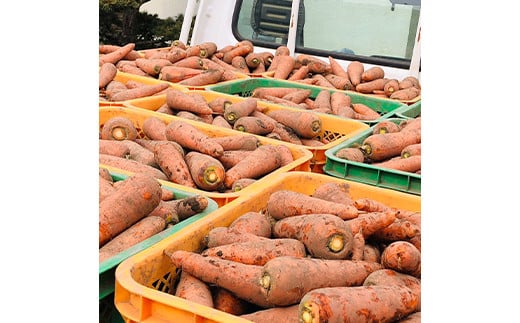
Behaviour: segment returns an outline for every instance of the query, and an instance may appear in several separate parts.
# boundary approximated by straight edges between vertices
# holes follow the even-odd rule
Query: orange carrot
[[[398,90],[392,93],[390,96],[391,99],[402,100],[411,100],[419,96],[421,92],[421,90],[415,87],[410,87],[404,89]]]
[[[300,108],[300,105],[293,102],[293,101],[277,97],[274,96],[266,95],[264,99],[265,100],[274,103],[284,105],[291,107]]]
[[[177,111],[175,114],[175,116],[182,118],[200,122],[206,122],[206,121],[196,114],[188,111]],[[208,116],[212,116],[210,115],[205,115]]]
[[[350,188],[347,183],[329,182],[325,182],[327,183],[319,184],[314,190],[311,196],[318,198],[329,201],[342,204],[346,206],[346,207],[353,206],[354,201],[352,199],[349,192]],[[357,209],[350,212],[357,213]]]
[[[226,170],[227,170],[234,166],[240,161],[250,154],[253,150],[225,150],[222,155],[222,156],[217,157],[217,158],[222,164]]]
[[[169,108],[176,110],[181,110],[193,112],[200,115],[207,114],[213,114],[211,109],[206,102],[202,102],[198,100],[189,94],[178,89],[174,88],[169,88],[166,93],[166,102]]]
[[[368,106],[362,103],[352,103],[351,105],[353,109],[356,113],[355,115],[358,119],[369,120],[375,120],[380,118],[381,116],[379,113]]]
[[[392,210],[389,210],[381,212],[374,212],[363,214],[361,214],[357,217],[344,222],[351,228],[353,234],[356,234],[361,231],[365,239],[369,238],[371,235],[394,222],[396,218],[396,211]]]
[[[261,55],[263,61],[265,66],[268,67],[271,65],[272,60],[274,56],[274,54],[268,51],[264,51],[266,52],[259,52],[259,55]]]
[[[309,71],[314,74],[322,74],[329,73],[331,70],[330,66],[328,66],[328,64],[322,60],[316,57],[310,55],[304,54],[298,54],[295,59],[296,61],[302,65],[306,65],[309,67]]]
[[[350,80],[347,71],[342,67],[340,63],[331,56],[328,56],[329,64],[331,68],[331,73],[338,76],[348,79],[350,84]]]
[[[397,285],[378,285],[374,286],[332,287],[314,289],[301,298],[299,306],[299,322],[305,323],[326,322],[367,322],[367,316],[373,322],[395,322],[401,318],[414,312],[418,302],[418,296],[413,293],[408,287]]]
[[[285,96],[290,93],[294,92],[298,90],[298,88],[292,87],[271,87],[267,86],[265,87],[258,87],[254,89],[251,95],[251,97],[262,99],[266,97],[267,96],[272,96],[281,98]]]
[[[155,178],[146,174],[142,174],[138,173],[127,178],[117,189],[114,193],[106,197],[99,205],[99,245],[100,247],[144,217],[157,206],[161,198],[161,185]]]
[[[256,265],[262,266],[275,257],[286,256],[290,256],[302,258],[306,256],[306,250],[304,244],[298,240],[286,238],[282,238],[278,239],[267,239],[255,241],[237,242],[215,247],[209,248],[202,251],[201,255],[208,257],[216,257],[223,259],[234,261],[245,264]]]
[[[241,178],[252,178],[256,179],[274,171],[280,167],[281,163],[281,158],[276,147],[272,145],[261,145],[236,164],[234,166],[227,170],[225,179],[224,181],[226,188],[231,188],[235,181]]]
[[[218,83],[222,77],[224,71],[215,69],[208,69],[202,73],[178,82],[178,84],[188,86],[203,86]]]
[[[313,109],[320,109],[320,111],[325,111],[325,113],[330,112],[328,113],[332,112],[331,107],[331,92],[328,90],[320,90],[316,96],[314,100],[314,104]]]
[[[124,157],[134,160],[143,164],[155,167],[158,165],[155,162],[154,153],[133,140],[122,140],[117,142],[129,148],[129,154]]]
[[[105,121],[105,122],[102,126],[100,137],[102,139],[119,140],[123,140],[127,139],[129,140],[133,140],[137,138],[137,130],[132,120],[128,118],[121,116],[114,116]]]
[[[99,54],[107,54],[115,51],[121,48],[122,47],[118,45],[106,44],[100,44],[99,47]],[[138,57],[142,57],[141,56],[136,50],[133,50],[123,58],[126,60],[134,60]]]
[[[222,115],[216,115],[213,119],[212,123],[213,125],[229,129],[234,129]]]
[[[412,76],[408,76],[404,78],[399,82],[399,89],[403,89],[411,87],[414,87],[418,89],[421,89],[421,86],[419,81],[416,77]]]
[[[359,84],[355,86],[355,91],[366,94],[375,93],[378,91],[384,91],[384,87],[385,85],[388,81],[388,79],[384,78],[379,78],[377,79],[360,83]]]
[[[287,306],[279,306],[271,308],[265,309],[256,310],[256,311],[241,315],[239,317],[250,321],[259,323],[264,322],[273,322],[294,323],[298,323],[298,304]]]
[[[155,160],[160,169],[165,173],[169,181],[182,185],[194,188],[198,187],[197,186],[191,176],[189,168],[183,156],[176,147],[167,142],[160,142],[154,146]]]
[[[287,142],[299,145],[303,145],[302,141],[299,137],[297,133],[291,128],[282,124],[282,123],[277,122],[271,134],[266,135],[266,136],[273,135],[276,137],[272,137]]]
[[[128,64],[124,64],[119,67],[118,68],[119,71],[124,72],[130,74],[142,76],[149,76],[147,73],[135,65]]]
[[[171,86],[166,83],[158,83],[156,84],[146,84],[137,88],[129,89],[121,91],[113,95],[111,98],[112,101],[124,101],[139,98],[150,96],[160,92],[169,88]]]
[[[307,78],[308,76],[309,78],[309,72],[310,74],[309,67],[306,65],[302,65],[302,66],[294,70],[287,79],[291,81],[302,80]]]
[[[274,73],[273,78],[278,79],[287,79],[294,68],[295,66],[295,59],[291,56],[283,55],[279,55],[281,56],[275,56],[272,61],[276,63],[276,69],[274,69]]]
[[[204,238],[203,244],[208,248],[239,242],[247,242],[263,240],[270,239],[265,237],[259,236],[253,233],[246,232],[242,232],[225,227],[216,227],[211,229]]]
[[[257,100],[249,97],[243,100],[235,102],[225,107],[224,112],[224,117],[230,124],[234,124],[235,121],[244,116],[248,116],[257,109]]]
[[[120,47],[116,50],[106,54],[100,55],[99,60],[99,66],[101,66],[105,63],[110,63],[115,64],[120,60],[122,59],[132,51],[135,47],[135,43],[129,43],[125,45]]]
[[[350,257],[350,259],[356,261],[363,260],[363,256],[365,243],[365,239],[363,235],[362,231],[360,231],[353,235],[353,240],[352,251]]]
[[[378,79],[383,79],[385,74],[383,69],[378,66],[374,66],[367,69],[362,73],[361,78],[362,82],[369,82]]]
[[[380,121],[373,127],[372,134],[381,134],[395,132],[399,132],[400,128],[398,124],[389,120],[384,120]]]
[[[186,67],[196,69],[206,69],[206,65],[204,63],[203,59],[197,56],[189,56],[191,57],[186,57],[173,63],[172,62],[173,66]]]
[[[309,98],[311,91],[310,89],[297,89],[297,90],[287,94],[282,97],[282,99],[287,100],[289,100],[297,104],[303,103],[305,99]]]
[[[320,118],[315,113],[308,111],[299,111],[277,110],[273,110],[265,113],[272,118],[288,127],[292,128],[298,135],[304,138],[313,138],[317,136],[321,133],[322,127],[322,122]]]
[[[169,65],[171,66],[166,66],[161,69],[159,74],[157,77],[158,79],[170,82],[177,83],[200,74],[205,70],[186,67]]]
[[[333,89],[336,89],[334,85],[330,82],[321,74],[313,74],[311,78],[316,80],[316,85]]]
[[[228,290],[237,296],[249,302],[265,308],[275,306],[271,304],[266,300],[263,290],[258,283],[262,273],[262,266],[248,265],[214,257],[204,257],[198,253],[181,250],[176,250],[166,254],[171,260],[174,266],[189,273],[207,283],[215,285]]]
[[[187,56],[198,56],[204,58],[210,57],[217,51],[217,47],[216,43],[207,41],[209,42],[204,42],[187,48],[186,50]]]
[[[185,271],[181,271],[178,282],[176,286],[174,295],[178,297],[182,298],[194,303],[204,305],[208,307],[213,308],[214,305],[211,291],[209,285]]]
[[[113,185],[113,182],[106,179],[101,176],[100,175],[98,184],[99,190],[99,202],[100,202],[115,191],[115,189]]]
[[[242,315],[251,311],[254,306],[248,302],[241,299],[229,291],[223,288],[216,287],[213,295],[213,307],[218,310],[227,313],[237,316]]]
[[[416,155],[405,158],[399,156],[383,161],[375,163],[372,163],[372,165],[377,167],[386,168],[407,172],[414,173],[421,169],[421,155]]]
[[[359,198],[355,200],[354,201],[354,205],[358,210],[368,212],[383,212],[389,209],[389,207],[385,204],[376,200],[370,198],[362,197],[364,198]]]
[[[255,235],[264,237],[269,238],[272,236],[272,218],[264,213],[254,211],[250,211],[241,215],[237,218],[230,224],[228,228],[239,232],[243,232],[255,234]]]
[[[377,231],[373,234],[373,238],[380,241],[389,241],[408,240],[418,235],[420,235],[421,231],[420,224],[418,225],[406,219],[395,219],[394,222],[383,228]]]
[[[176,142],[185,148],[201,152],[209,155],[213,157],[217,157],[222,155],[224,150],[222,146],[208,137],[202,130],[187,122],[182,120],[172,120],[167,126],[165,130],[166,139]]]
[[[402,158],[406,158],[417,155],[421,155],[421,143],[416,143],[418,144],[412,144],[407,146],[401,151],[401,155],[400,155]]]
[[[185,49],[187,48],[186,44],[182,41],[177,39],[172,42],[170,50],[174,48],[178,48]]]
[[[351,106],[351,97],[345,93],[339,92],[332,92],[330,99],[330,103],[332,114],[348,118],[354,118],[355,112]]]
[[[232,103],[228,98],[224,97],[217,97],[207,102],[209,107],[212,109],[212,113],[215,114],[223,115],[226,107],[232,104]]]
[[[384,249],[381,255],[381,264],[387,269],[392,269],[398,272],[411,275],[416,277],[420,277],[421,271],[421,252],[412,244],[406,241],[394,241]]]
[[[391,79],[386,82],[383,89],[383,90],[386,96],[389,97],[390,97],[391,94],[398,90],[399,90],[399,81],[396,79]]]
[[[166,126],[165,122],[159,118],[154,116],[151,116],[146,118],[143,122],[142,127],[143,132],[148,139],[155,140],[166,140],[165,132]]]
[[[172,65],[171,61],[167,59],[160,58],[152,59],[143,58],[139,58],[135,60],[137,67],[141,68],[144,71],[151,76],[155,77],[158,76],[164,66],[167,66]]]
[[[117,67],[112,63],[108,62],[101,65],[99,69],[99,89],[103,88],[110,82],[114,79],[117,73]]]
[[[223,54],[222,60],[230,65],[234,57],[239,56],[245,57],[246,56],[250,53],[254,51],[254,50],[253,46],[247,45],[239,45],[241,46],[236,46],[232,49]]]
[[[264,289],[267,295],[267,300],[279,306],[286,306],[298,303],[305,294],[314,289],[323,287],[346,286],[358,286],[362,285],[367,276],[376,270],[383,269],[380,264],[361,261],[354,261],[343,259],[315,259],[307,257],[303,258],[288,256],[281,256],[270,260],[263,266],[262,277],[260,283]]]
[[[99,152],[100,154],[104,154],[125,158],[129,157],[130,153],[130,150],[128,146],[124,145],[121,141],[117,140],[101,139],[99,139]]]
[[[155,148],[156,145],[160,143],[168,143],[178,150],[180,154],[185,155],[185,152],[183,148],[177,143],[173,141],[165,140],[156,140],[140,138],[135,139],[135,141],[142,146],[147,149],[153,152]]]
[[[366,160],[364,156],[363,151],[356,147],[344,147],[339,149],[338,149],[335,154],[336,157],[351,161],[362,163]]]
[[[157,58],[163,58],[168,60],[172,63],[175,63],[181,60],[186,58],[187,56],[186,50],[178,47],[174,47],[176,48],[172,48],[163,55],[158,56]],[[154,57],[149,57],[152,58],[156,58]]]
[[[346,71],[353,86],[356,86],[361,83],[361,76],[364,71],[364,66],[361,62],[357,61],[353,61],[348,64]]]
[[[274,125],[268,123],[264,123],[262,119],[252,116],[243,116],[239,117],[233,125],[233,129],[251,134],[262,135],[268,134],[273,131]]]
[[[261,144],[259,140],[256,136],[248,134],[242,135],[232,135],[217,137],[213,137],[209,140],[219,144],[225,151],[242,150],[246,150],[253,151]]]
[[[276,145],[276,147],[279,153],[281,160],[281,167],[285,166],[293,162],[294,162],[294,157],[293,157],[291,149],[289,148],[285,145]]]
[[[257,181],[256,179],[246,178],[242,178],[240,179],[235,181],[232,186],[231,189],[232,192],[237,192],[242,190],[248,186],[256,182]]]
[[[202,195],[196,194],[198,195],[188,196],[183,198],[170,200],[166,201],[162,200],[156,208],[147,215],[150,216],[158,216],[166,220],[167,224],[176,224],[184,220],[204,211],[208,206],[208,202],[207,198]]]
[[[290,55],[290,49],[285,45],[281,45],[277,47],[275,51],[274,56],[286,56]]]
[[[378,247],[365,241],[364,249],[363,254],[363,260],[366,261],[380,263],[380,257],[381,253]]]
[[[353,234],[347,222],[335,215],[328,213],[313,213],[309,214],[304,214],[296,216],[291,216],[280,219],[273,226],[273,236],[277,238],[291,238],[299,240],[304,244],[309,254],[313,257],[327,259],[345,259],[351,251]]]
[[[334,86],[334,88],[341,90],[350,90],[354,91],[356,87],[354,87],[348,78],[349,77],[344,77],[333,74],[327,74],[323,77],[328,81]]]
[[[232,58],[231,65],[236,68],[242,73],[246,74],[250,72],[250,71],[244,56],[236,56]]]
[[[158,179],[164,180],[168,180],[166,175],[160,170],[154,167],[147,165],[141,163],[134,160],[109,155],[105,154],[99,154],[99,164],[109,166],[130,172],[135,173],[140,173],[149,175]]]
[[[220,161],[212,156],[195,151],[191,151],[186,154],[185,159],[187,165],[192,178],[198,188],[208,191],[212,191],[221,189],[225,176],[225,171],[224,167]]]
[[[262,60],[255,68],[251,69],[250,73],[253,74],[260,74],[266,72],[266,68],[264,63]]]
[[[166,228],[166,222],[161,217],[146,216],[135,223],[114,237],[99,249],[99,261],[100,263],[120,253],[137,244],[162,231]]]
[[[407,146],[411,144],[420,143],[421,141],[421,133],[419,129],[414,129],[416,130],[402,131],[395,133],[390,133],[370,135],[370,136],[364,139],[360,148],[364,153],[366,157],[374,161],[379,161],[400,155],[401,151]]]
[[[344,204],[323,199],[295,191],[283,189],[285,190],[278,190],[270,195],[267,204],[267,210],[270,216],[278,220],[289,217],[315,213],[326,213],[334,215],[344,220],[347,219],[351,219],[357,216],[357,210],[346,208]]]
[[[112,176],[109,171],[105,168],[99,167],[99,173],[100,177],[112,183],[114,182]]]

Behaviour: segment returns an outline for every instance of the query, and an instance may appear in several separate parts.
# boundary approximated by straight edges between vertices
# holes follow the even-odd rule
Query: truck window
[[[420,9],[420,0],[300,0],[300,8],[298,17],[296,47],[298,52],[337,57],[349,60],[358,60],[369,63],[377,63],[381,60],[390,66],[405,67],[409,66],[412,55]],[[248,39],[258,46],[274,48],[287,43],[288,26],[290,19],[292,0],[242,0],[235,6],[233,31],[238,39]]]

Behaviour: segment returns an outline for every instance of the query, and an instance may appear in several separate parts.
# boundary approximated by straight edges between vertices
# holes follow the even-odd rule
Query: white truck
[[[420,0],[191,0],[184,0],[186,4],[182,29],[179,39],[189,45],[210,41],[215,42],[220,48],[246,39],[252,41],[258,51],[274,51],[281,44],[287,45],[294,55],[301,53],[313,55],[326,61],[330,55],[345,68],[350,61],[361,61],[366,68],[376,65],[384,68],[386,77],[401,79],[410,75],[420,78]],[[195,20],[191,35],[189,30]]]

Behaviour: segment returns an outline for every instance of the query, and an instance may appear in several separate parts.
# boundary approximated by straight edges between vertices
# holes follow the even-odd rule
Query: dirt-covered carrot
[[[113,194],[106,197],[99,205],[99,245],[100,247],[144,217],[156,207],[160,203],[162,193],[159,181],[155,178],[146,174],[139,173],[126,178]]]
[[[381,252],[378,246],[375,245],[367,242],[366,240],[365,243],[363,253],[363,259],[364,261],[380,263],[380,260]]]
[[[305,101],[305,99],[309,98],[311,91],[310,89],[297,89],[297,90],[287,94],[282,97],[282,99],[287,100],[289,100],[297,104],[299,104]]]
[[[366,240],[374,233],[384,228],[394,222],[396,218],[397,211],[390,209],[382,212],[374,212],[363,214],[361,214],[356,218],[345,221],[345,223],[351,228],[353,235],[361,231]]]
[[[351,161],[363,163],[365,159],[362,149],[361,151],[358,147],[344,147],[339,149],[338,149],[335,154],[336,157]]]
[[[165,130],[166,139],[176,142],[185,148],[201,152],[209,155],[213,157],[217,157],[222,155],[224,151],[223,147],[219,143],[212,141],[208,135],[198,128],[193,125],[182,120],[172,120],[167,126]]]
[[[341,90],[355,90],[355,88],[347,77],[344,77],[333,74],[328,74],[324,75],[325,79],[331,83],[334,87],[335,88]]]
[[[382,241],[391,242],[401,240],[408,240],[413,238],[421,234],[421,228],[420,224],[414,223],[405,218],[401,219],[397,219],[392,223],[385,227],[375,232],[372,236],[375,240]]]
[[[238,163],[249,155],[254,150],[225,150],[221,156],[217,157],[217,158],[222,164],[226,170],[230,169]]]
[[[330,56],[328,56],[329,64],[331,69],[331,73],[338,76],[349,79],[347,78],[349,77],[347,71],[343,68],[339,62],[332,57]]]
[[[397,123],[393,122],[390,120],[381,120],[376,124],[374,125],[372,130],[372,134],[381,134],[394,132],[398,132],[401,130],[399,125]]]
[[[129,43],[125,45],[120,47],[114,51],[113,51],[109,53],[100,55],[99,60],[99,66],[101,66],[105,63],[109,62],[110,63],[116,64],[118,61],[122,59],[132,51],[135,47],[135,43]]]
[[[170,82],[177,83],[200,74],[204,72],[202,69],[198,69],[186,67],[170,65],[171,66],[165,66],[161,68],[160,72],[157,77],[158,79]]]
[[[194,151],[190,151],[185,156],[185,160],[192,178],[198,188],[208,191],[213,191],[221,189],[225,176],[225,168],[219,160],[209,155]]]
[[[385,84],[383,90],[384,92],[387,97],[390,97],[391,94],[398,90],[399,90],[399,81],[396,79],[389,79]]]
[[[339,92],[332,92],[330,98],[330,103],[332,114],[349,118],[354,118],[355,113],[351,106],[351,97],[345,93]]]
[[[279,139],[279,140],[287,142],[298,145],[303,145],[303,143],[299,136],[295,131],[295,130],[279,122],[277,122],[271,133],[266,135],[266,137],[270,137]]]
[[[355,112],[355,116],[357,119],[368,120],[375,120],[380,118],[381,114],[370,107],[362,103],[352,103],[351,106]]]
[[[120,253],[137,244],[162,231],[166,228],[166,221],[160,217],[146,216],[117,235],[102,246],[99,250],[99,261],[100,263]]]
[[[207,68],[207,67],[204,63],[203,59],[197,56],[189,56],[191,57],[186,57],[172,64],[174,66],[186,67],[196,69],[201,69],[203,70]]]
[[[421,170],[421,155],[413,155],[415,156],[410,156],[406,158],[399,156],[383,161],[370,164],[373,166],[392,169],[407,172],[414,173]]]
[[[174,295],[181,298],[185,299],[191,302],[207,306],[211,308],[214,306],[212,294],[209,285],[185,271],[181,271],[178,282],[176,286]]]
[[[137,66],[147,73],[148,74],[153,77],[157,77],[161,71],[161,69],[165,66],[167,66],[172,65],[171,61],[167,59],[163,58],[157,58],[151,59],[143,58],[139,58],[135,60]]]
[[[335,215],[327,213],[314,213],[288,217],[278,220],[273,226],[273,236],[279,238],[293,238],[302,241],[306,247],[309,254],[315,258],[332,259],[346,259],[352,248],[352,231],[346,222]]]
[[[132,120],[126,117],[122,116],[114,116],[105,121],[102,127],[100,134],[100,139],[115,140],[123,140],[127,139],[129,140],[133,140],[137,138],[137,130]]]
[[[363,260],[365,241],[365,239],[363,235],[362,231],[360,231],[353,235],[353,242],[352,249],[350,257],[350,259],[355,261],[358,260]]]
[[[384,70],[380,67],[378,66],[374,66],[367,69],[362,73],[361,78],[362,82],[369,82],[378,79],[383,79],[385,75]]]
[[[223,54],[222,60],[227,63],[230,64],[234,57],[238,56],[242,56],[244,57],[248,55],[250,53],[254,51],[254,47],[249,45],[239,45],[241,46],[236,46],[232,49]]]
[[[154,148],[157,144],[166,142],[169,143],[176,148],[179,152],[181,154],[184,156],[185,154],[184,148],[177,143],[173,141],[165,140],[155,140],[142,138],[138,138],[134,140],[142,146],[147,149],[153,152],[155,148]]]
[[[111,98],[112,101],[123,101],[150,96],[151,96],[169,88],[171,86],[166,83],[158,83],[154,84],[145,84],[139,87],[125,90],[119,92],[114,94]]]
[[[378,91],[384,91],[384,87],[385,85],[388,81],[388,79],[383,78],[379,78],[373,80],[360,83],[359,84],[355,86],[355,91],[362,93],[368,94],[377,92]]]
[[[315,85],[317,85],[323,87],[334,89],[336,89],[334,85],[326,79],[324,75],[322,74],[313,74],[311,78],[315,80]]]
[[[108,195],[112,194],[115,190],[112,180],[108,180],[100,175],[98,184],[99,190],[99,202],[100,202],[105,199]]]
[[[229,129],[233,129],[233,126],[229,124],[229,122],[221,115],[215,115],[213,118],[212,124],[216,126],[217,126]]]
[[[159,167],[166,175],[169,181],[175,183],[193,188],[197,188],[197,186],[192,178],[189,168],[183,156],[176,147],[169,142],[160,142],[154,146],[154,151],[155,161]]]
[[[146,118],[143,122],[142,126],[142,130],[145,135],[148,139],[155,140],[166,140],[165,132],[166,126],[165,122],[159,118],[154,116],[151,116]]]
[[[271,193],[267,202],[267,210],[270,216],[277,220],[285,218],[297,216],[305,214],[320,213],[326,213],[334,215],[343,220],[355,218],[358,214],[357,209],[346,208],[344,204],[330,201],[292,190],[282,189]]]
[[[232,104],[232,103],[228,98],[224,97],[217,97],[213,99],[212,99],[207,102],[209,107],[212,109],[212,113],[214,114],[223,115],[226,107]]]
[[[242,190],[249,186],[257,181],[256,179],[246,178],[242,178],[240,179],[235,181],[232,186],[231,189],[232,192],[237,192]]]
[[[314,100],[314,104],[313,109],[322,109],[320,110],[326,113],[331,113],[331,92],[328,90],[320,90],[316,96]]]
[[[401,151],[407,146],[411,144],[421,143],[421,131],[417,129],[415,130],[401,131],[396,133],[374,134],[364,139],[360,148],[364,153],[366,157],[374,161],[381,161],[396,156],[400,155]]]
[[[128,64],[124,64],[119,67],[118,68],[119,71],[135,75],[144,76],[148,77],[149,75],[144,71],[135,65]]]
[[[300,80],[304,79],[308,77],[310,72],[309,69],[310,68],[306,65],[302,65],[302,66],[296,69],[293,69],[293,71],[289,76],[287,79],[287,80],[292,81]]]
[[[293,71],[295,64],[295,59],[291,56],[282,55],[280,56],[274,56],[276,57],[272,60],[276,62],[276,68],[274,71],[273,78],[278,79],[286,79],[290,76],[288,75]]]
[[[213,287],[213,307],[217,310],[237,316],[244,315],[242,314],[248,313],[255,309],[255,306],[248,302],[238,297],[229,291],[223,288],[217,287]]]
[[[217,137],[212,137],[210,140],[222,146],[225,151],[240,150],[247,150],[252,151],[256,149],[261,144],[258,138],[251,134],[246,134],[242,135],[229,135]]]
[[[392,93],[390,96],[391,99],[402,100],[411,100],[416,98],[417,97],[421,94],[421,90],[413,86],[408,88],[398,90]]]
[[[204,58],[211,57],[217,50],[217,45],[215,42],[207,41],[209,42],[204,42],[187,48],[186,50],[187,56],[196,56],[194,55]]]
[[[258,310],[247,314],[240,315],[239,317],[257,323],[267,323],[271,322],[290,323],[298,323],[298,304],[287,306],[278,306],[273,308],[263,309]]]
[[[262,273],[262,266],[248,265],[214,257],[204,257],[198,253],[181,250],[176,250],[171,252],[166,252],[166,254],[171,260],[173,265],[210,284],[214,284],[220,287],[228,290],[237,296],[249,302],[266,308],[275,306],[269,303],[265,298],[263,291],[259,283]]]
[[[273,96],[267,95],[266,95],[264,99],[265,100],[269,102],[278,104],[285,105],[290,107],[301,108],[299,104],[297,104],[290,100]]]
[[[237,218],[230,224],[228,228],[236,231],[250,233],[260,236],[268,238],[272,237],[272,219],[267,215],[263,213],[254,211],[250,211],[241,215]]]
[[[353,86],[356,86],[361,83],[361,76],[364,71],[364,66],[361,62],[357,61],[351,61],[347,66],[347,67],[346,71]]]
[[[415,77],[413,76],[408,76],[399,81],[399,89],[403,89],[411,87],[414,87],[418,89],[421,89],[420,81]]]
[[[107,54],[115,51],[122,47],[118,45],[108,44],[100,44],[99,47],[99,54]],[[129,54],[124,57],[125,60],[134,60],[138,57],[142,57],[141,56],[136,50],[132,50]]]
[[[233,129],[251,134],[260,135],[265,135],[271,132],[274,128],[274,124],[266,123],[260,118],[253,116],[249,115],[247,116],[243,116],[239,118],[235,121],[233,125]]]
[[[321,133],[322,129],[322,121],[318,115],[312,112],[306,111],[272,110],[265,113],[272,118],[286,126],[291,128],[300,136],[304,138],[313,138],[317,136]]]
[[[253,98],[246,98],[246,99],[239,101],[233,103],[225,107],[224,112],[224,118],[231,124],[232,124],[241,117],[250,115],[253,111],[257,110],[257,100]]]
[[[122,140],[117,142],[129,148],[129,154],[125,157],[137,161],[143,164],[155,167],[158,165],[155,162],[154,153],[133,140]]]
[[[263,87],[258,87],[254,89],[250,97],[262,99],[266,97],[267,96],[272,96],[281,98],[288,94],[293,92],[298,91],[298,88],[290,87],[272,87],[267,86]]]
[[[99,164],[121,169],[129,172],[147,174],[155,178],[163,180],[168,180],[167,176],[160,170],[154,167],[147,165],[141,163],[134,160],[109,155],[105,154],[99,154]]]
[[[167,224],[176,224],[192,216],[202,212],[207,208],[208,204],[207,198],[202,195],[196,195],[190,196],[178,199],[174,199],[166,201],[161,201],[157,207],[147,215],[150,216],[158,216],[166,220]]]
[[[369,212],[383,212],[389,209],[389,206],[384,203],[378,201],[367,197],[363,197],[354,200],[354,206],[359,210]]]
[[[242,232],[232,229],[228,227],[215,227],[209,231],[207,235],[204,237],[203,244],[205,246],[208,248],[239,242],[248,242],[269,239],[265,237],[260,236],[253,233],[246,232]]]
[[[99,69],[99,89],[103,88],[110,82],[114,79],[117,73],[117,67],[112,63],[109,62],[102,64]]]
[[[129,157],[130,153],[130,151],[129,147],[125,145],[118,140],[100,139],[99,140],[99,152],[100,154],[104,154],[125,158]]]
[[[294,157],[290,148],[285,145],[276,145],[276,147],[279,153],[281,160],[281,167],[288,165],[293,162],[295,161]]]
[[[319,259],[307,257],[303,258],[299,258],[290,256],[281,256],[268,261],[263,267],[261,284],[265,291],[267,300],[279,306],[286,306],[298,303],[305,294],[310,291],[317,288],[340,286],[361,286],[368,275],[376,270],[382,269],[381,265],[377,263],[370,263],[362,261],[355,261],[343,259],[334,260],[330,259]]]
[[[240,71],[241,73],[248,74],[250,71],[244,56],[236,56],[232,58],[231,65]]]
[[[404,286],[390,285],[377,285],[375,286],[333,287],[319,288],[311,291],[304,296],[299,304],[299,322],[304,323],[333,322],[367,322],[367,317],[372,322],[394,322],[414,312],[419,298],[408,288]]]
[[[420,277],[421,273],[421,252],[412,244],[406,241],[395,241],[384,248],[381,257],[381,263],[385,268],[394,270],[402,273],[409,274],[413,276]]]
[[[299,258],[307,257],[306,249],[303,243],[297,239],[285,238],[280,238],[278,239],[268,239],[255,241],[239,242],[232,243],[212,248],[208,248],[201,252],[201,255],[209,257],[216,257],[246,264],[257,265],[262,266],[272,259],[281,256],[291,256]]]
[[[421,155],[421,143],[417,143],[419,144],[414,144],[407,146],[402,150],[400,155],[402,158],[406,158],[417,155]]]
[[[241,178],[252,178],[257,179],[272,172],[280,167],[281,167],[281,158],[279,152],[275,146],[271,145],[261,145],[236,164],[234,166],[227,170],[224,183],[227,188],[231,188],[235,181]]]
[[[329,201],[342,204],[346,206],[353,206],[353,201],[350,195],[350,187],[347,183],[331,182],[326,182],[318,185],[314,190],[311,196],[318,198]],[[356,212],[355,210],[351,212]]]
[[[223,70],[213,69],[208,69],[199,74],[181,81],[177,83],[185,86],[202,86],[209,85],[217,83],[221,80],[223,74]]]

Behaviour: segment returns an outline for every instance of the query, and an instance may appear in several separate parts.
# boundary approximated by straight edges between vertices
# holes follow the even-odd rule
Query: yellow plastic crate
[[[175,267],[171,266],[171,261],[164,255],[164,251],[182,250],[199,252],[204,248],[203,239],[213,227],[228,227],[239,216],[250,211],[261,211],[265,210],[269,196],[274,192],[284,189],[292,190],[310,195],[321,184],[331,182],[346,183],[350,184],[350,195],[354,198],[369,197],[393,207],[413,211],[421,211],[421,200],[419,196],[336,178],[322,174],[295,171],[278,174],[265,182],[254,191],[235,200],[198,221],[195,225],[186,226],[175,235],[162,241],[140,253],[129,258],[122,262],[116,270],[115,299],[116,308],[127,322],[250,322],[239,317],[171,295],[172,285],[176,278]]]
[[[271,176],[278,173],[293,171],[299,171],[310,172],[310,161],[312,157],[312,153],[295,145],[286,144],[278,140],[262,137],[258,141],[264,145],[286,145],[290,150],[293,156],[294,161],[262,177],[258,181],[237,192],[227,192],[223,193],[215,192],[210,192],[181,185],[168,181],[160,180],[161,184],[185,191],[192,192],[206,196],[216,201],[219,207],[220,207],[237,198],[243,194],[249,194],[260,181],[268,181]],[[99,129],[101,129],[105,122],[109,119],[116,116],[123,116],[133,121],[138,131],[138,138],[146,138],[142,130],[142,124],[148,117],[153,116],[158,117],[166,123],[176,120],[182,120],[193,125],[210,137],[220,137],[234,135],[243,135],[244,133],[194,121],[156,112],[139,109],[132,109],[125,107],[99,107]],[[102,166],[124,174],[132,174],[129,172],[104,165]]]
[[[351,119],[333,117],[326,114],[317,114],[322,122],[322,130],[318,137],[323,139],[327,139],[329,143],[322,146],[318,146],[294,145],[296,146],[311,151],[313,156],[310,162],[312,172],[323,173],[323,168],[326,162],[325,151],[362,132],[369,128],[369,125],[362,122]],[[142,109],[155,111],[166,102],[166,95],[158,95],[158,96],[129,100],[124,103],[125,107]],[[199,91],[189,91],[189,93],[197,93],[203,96],[208,102],[219,97],[225,97],[232,103],[246,100],[246,98],[228,94],[211,91]],[[271,103],[259,100],[258,105],[266,109],[266,111],[283,110],[298,111],[299,109]],[[266,138],[265,136],[255,135],[260,138]]]
[[[118,71],[113,80],[121,82],[125,84],[130,80],[139,82],[145,84],[150,85],[163,83],[167,83],[173,88],[175,88],[184,92],[188,89],[177,84],[156,79],[156,78],[132,74]],[[100,99],[99,103],[99,107],[119,106],[123,106],[124,101],[110,101],[108,100],[104,101]]]

